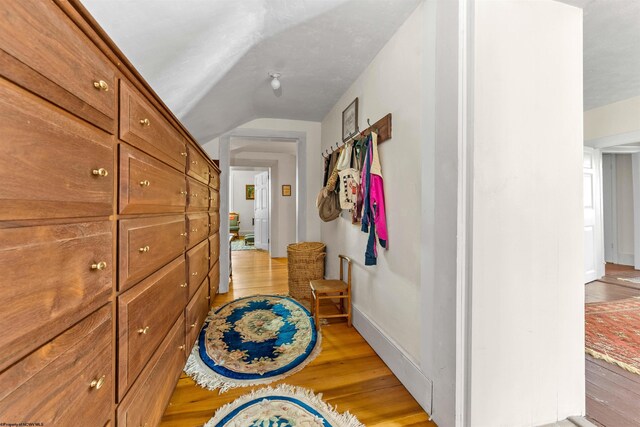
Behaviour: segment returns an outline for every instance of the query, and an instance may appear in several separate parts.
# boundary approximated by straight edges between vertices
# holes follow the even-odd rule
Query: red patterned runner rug
[[[616,365],[630,372],[640,375],[640,297],[632,298],[602,303],[594,303],[586,304],[585,311],[586,353],[594,357]]]

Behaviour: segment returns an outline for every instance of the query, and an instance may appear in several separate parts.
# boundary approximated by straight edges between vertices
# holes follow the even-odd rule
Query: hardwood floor
[[[591,357],[586,354],[586,403],[587,415],[591,421],[598,425],[608,427],[629,427],[640,426],[640,376],[628,372],[612,364]],[[586,299],[587,303],[611,301],[640,296],[640,289],[628,286],[628,282],[621,282],[616,280],[617,277],[635,277],[640,276],[640,272],[630,267],[607,264],[605,277],[585,285]]]
[[[342,412],[349,411],[367,426],[436,426],[389,369],[354,328],[348,328],[345,322],[341,320],[322,327],[322,353],[300,372],[273,384],[285,383],[308,388],[323,394],[324,399]],[[270,259],[267,253],[260,251],[234,251],[233,256],[233,282],[229,293],[217,296],[213,305],[219,305],[237,298],[257,294],[286,294],[288,289],[287,282],[287,259]],[[199,387],[183,373],[163,417],[161,426],[166,427],[200,426],[211,418],[217,408],[250,391],[251,387],[234,389],[222,394]]]

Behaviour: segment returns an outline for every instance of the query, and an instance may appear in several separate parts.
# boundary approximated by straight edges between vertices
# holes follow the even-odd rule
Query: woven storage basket
[[[320,242],[302,242],[288,245],[287,249],[288,257],[288,283],[290,296],[303,304],[306,308],[310,309],[312,301],[311,292],[309,282],[312,280],[324,278],[324,264],[325,250],[326,246]]]

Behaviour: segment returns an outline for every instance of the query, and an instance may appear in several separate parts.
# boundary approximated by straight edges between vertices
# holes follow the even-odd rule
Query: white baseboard
[[[396,376],[426,412],[432,414],[432,404],[433,384],[408,357],[395,342],[380,330],[371,319],[354,306],[353,309],[353,325]]]
[[[634,256],[635,255],[631,254],[618,253],[618,264],[623,265],[630,266],[634,266]]]

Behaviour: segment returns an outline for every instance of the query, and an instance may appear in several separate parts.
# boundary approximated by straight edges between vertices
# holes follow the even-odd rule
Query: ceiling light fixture
[[[281,87],[281,83],[279,79],[281,75],[282,74],[278,73],[272,72],[274,73],[269,73],[269,75],[272,79],[271,83],[270,83],[273,90],[277,90]]]

